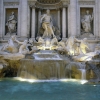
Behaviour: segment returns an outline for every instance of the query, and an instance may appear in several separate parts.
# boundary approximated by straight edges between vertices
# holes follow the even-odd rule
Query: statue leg
[[[88,25],[89,32],[91,32],[91,24],[89,22]]]
[[[42,26],[44,30],[44,33],[42,37],[45,38],[43,37],[48,36],[48,31],[47,24],[45,23],[43,23]]]
[[[19,53],[23,53],[21,52],[24,50],[24,46],[22,44],[19,49]]]
[[[52,36],[53,34],[53,39],[55,36],[53,30],[51,26],[50,26],[47,28],[51,31],[49,32]]]

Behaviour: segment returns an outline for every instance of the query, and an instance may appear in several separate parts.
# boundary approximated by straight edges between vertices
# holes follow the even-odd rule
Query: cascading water
[[[31,60],[22,60],[21,63],[21,65],[18,71],[17,75],[18,77],[27,78],[28,80],[28,78],[32,79],[35,78],[34,75],[34,67]]]
[[[68,74],[67,77],[67,78],[72,79],[73,78],[77,79],[86,80],[86,75],[85,64],[77,62],[71,62],[66,66],[65,75]]]
[[[81,69],[82,77],[81,75],[81,80],[86,80],[86,70],[85,69]]]
[[[81,71],[81,80],[86,80],[86,73],[85,64],[81,63],[79,63],[77,64],[81,67],[80,68],[79,70]]]
[[[65,73],[64,75],[66,63],[62,60],[61,61],[61,57],[60,59],[55,59],[55,60],[51,58],[51,60],[48,56],[49,59],[42,58],[42,60],[38,59],[26,59],[26,58],[21,60],[21,66],[18,71],[18,75],[16,76],[20,77],[25,78],[31,79],[29,78],[34,79],[58,79],[65,78]]]
[[[66,78],[73,79],[71,78],[76,79],[86,80],[86,72],[84,64],[82,64],[78,62],[71,62],[67,59],[61,58],[61,56],[58,56],[60,55],[52,51],[44,50],[46,51],[44,51],[37,53],[36,53],[33,55],[34,59],[28,59],[26,58],[21,60],[21,67],[19,69],[18,73],[18,77],[20,77],[30,79],[59,79]]]

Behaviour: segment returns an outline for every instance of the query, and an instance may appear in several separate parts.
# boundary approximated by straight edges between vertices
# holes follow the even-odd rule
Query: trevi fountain
[[[0,0],[0,100],[100,100],[100,89],[99,91],[100,83],[100,5],[100,0]]]

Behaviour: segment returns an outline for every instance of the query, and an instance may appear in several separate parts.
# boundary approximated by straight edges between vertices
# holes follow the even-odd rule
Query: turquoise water
[[[82,84],[78,81],[49,81],[51,82],[47,81],[37,82],[29,81],[31,82],[20,81],[12,79],[2,79],[0,82],[0,100],[100,100],[100,85],[86,84]]]

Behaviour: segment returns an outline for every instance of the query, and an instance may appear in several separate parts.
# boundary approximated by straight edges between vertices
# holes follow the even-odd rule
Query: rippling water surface
[[[35,81],[31,80],[27,82],[28,81],[20,80],[21,81],[14,79],[1,79],[0,82],[0,100],[100,100],[100,85],[96,84],[98,85],[90,84],[83,84],[79,81],[72,80],[70,81],[62,80],[56,81],[56,80],[54,81],[50,80],[52,81],[46,80],[48,81]]]

